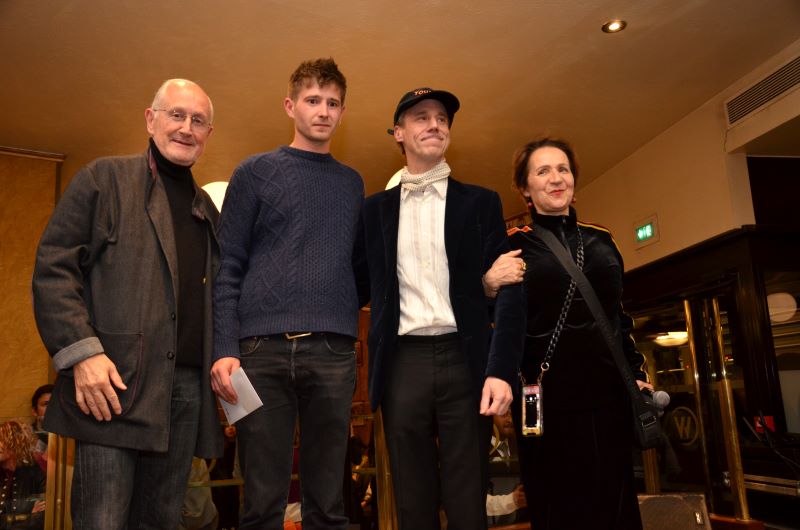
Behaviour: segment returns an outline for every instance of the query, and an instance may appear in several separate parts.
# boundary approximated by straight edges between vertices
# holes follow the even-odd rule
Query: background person
[[[241,497],[241,486],[237,485],[216,487],[211,488],[212,499],[218,511],[219,517],[219,528],[223,530],[233,530],[239,526],[240,501]],[[238,468],[236,433],[236,426],[227,424],[224,428],[224,447],[223,456],[217,459],[215,463],[209,470],[211,480],[222,480],[241,479],[241,474]]]
[[[31,448],[35,445],[35,439],[30,426],[13,421],[9,421],[0,425],[0,529],[42,529],[44,524],[46,478],[44,473],[36,462]]]
[[[580,291],[576,290],[544,380],[544,435],[540,437],[523,437],[520,430],[520,407],[514,408],[521,473],[533,527],[539,530],[592,528],[614,530],[641,529],[631,458],[632,436],[631,408],[627,392],[611,354]],[[609,319],[615,327],[627,359],[640,386],[652,389],[642,368],[645,359],[636,349],[631,337],[632,321],[622,310],[621,301],[624,268],[621,256],[610,233],[602,227],[579,222],[571,205],[578,173],[574,151],[566,141],[550,138],[542,138],[525,145],[515,156],[513,183],[528,203],[535,229],[552,231],[576,260],[581,252],[584,257],[583,271],[596,292]],[[524,282],[527,301],[527,327],[521,372],[528,383],[534,383],[563,307],[571,277],[541,240],[532,235],[530,225],[511,232],[510,241],[512,248],[520,250],[527,267]]]
[[[34,432],[38,433],[43,431],[43,422],[47,407],[51,398],[53,388],[53,384],[46,384],[37,388],[31,398],[32,412],[34,419],[33,425],[32,425]]]
[[[486,501],[486,508],[490,526],[495,526],[514,523],[523,515],[516,513],[521,509],[526,507],[527,503],[523,487],[519,482],[519,469],[515,435],[511,407],[504,414],[493,416],[493,432],[489,457],[490,461],[490,486]]]
[[[511,458],[516,458],[517,454],[516,443],[511,407],[502,415],[498,414],[493,417],[493,432],[491,440],[491,448],[489,456],[490,461],[510,463]]]
[[[43,427],[44,416],[52,394],[53,388],[53,384],[46,384],[37,388],[31,398],[33,421],[32,428],[36,437],[36,443],[34,449],[35,456],[41,467],[46,472],[48,438],[48,434]]]
[[[516,484],[511,492],[507,493],[489,494],[486,501],[486,511],[489,518],[489,526],[495,526],[511,524],[517,522],[517,511],[527,507],[527,501],[525,495],[523,484]]]

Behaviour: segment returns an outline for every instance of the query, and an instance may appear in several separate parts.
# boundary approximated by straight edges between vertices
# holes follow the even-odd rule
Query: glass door
[[[746,427],[742,420],[747,401],[744,376],[745,372],[741,350],[736,343],[737,314],[733,294],[728,291],[712,296],[685,301],[687,316],[691,323],[691,333],[697,361],[698,394],[710,489],[709,506],[714,513],[734,515],[738,519],[745,520],[749,518],[741,460],[740,441],[740,430]]]
[[[646,358],[646,367],[650,380],[656,389],[667,392],[670,396],[670,402],[661,418],[662,425],[666,438],[664,446],[658,449],[658,468],[660,488],[664,492],[710,491],[710,483],[703,425],[704,416],[701,412],[699,397],[698,374],[695,349],[689,337],[690,324],[687,320],[685,304],[679,301],[633,315],[635,320],[634,337],[638,349]]]
[[[743,409],[746,398],[742,369],[731,329],[737,322],[733,294],[721,292],[674,302],[636,314],[634,335],[639,349],[647,358],[647,371],[656,389],[668,392],[671,399],[661,419],[666,438],[664,446],[658,450],[658,469],[661,492],[705,492],[711,512],[734,515],[741,519],[748,519],[738,440],[737,410]]]

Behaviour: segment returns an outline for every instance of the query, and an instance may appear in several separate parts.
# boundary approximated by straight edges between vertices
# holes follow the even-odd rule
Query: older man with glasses
[[[174,79],[164,82],[144,116],[151,142],[145,154],[96,159],[76,174],[60,200],[41,239],[36,257],[33,290],[37,326],[58,373],[44,424],[46,430],[77,439],[71,505],[75,529],[176,529],[194,455],[209,458],[222,453],[222,434],[209,379],[211,352],[211,281],[219,261],[215,229],[218,213],[210,198],[196,185],[191,171],[212,131],[213,105],[204,91],[190,80]]]

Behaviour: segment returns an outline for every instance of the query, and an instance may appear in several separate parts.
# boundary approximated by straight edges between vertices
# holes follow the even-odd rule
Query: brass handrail
[[[699,438],[703,463],[703,470],[706,481],[706,499],[713,499],[711,488],[712,481],[710,474],[710,462],[705,434],[704,416],[702,413],[702,399],[699,370],[698,372],[696,337],[694,330],[690,303],[688,299],[684,299],[684,312],[687,330],[688,343],[692,366],[692,378],[694,389],[695,410],[697,411],[697,420],[698,424],[697,428],[700,434]],[[713,512],[714,510],[713,502],[710,502],[710,507]]]
[[[736,425],[736,416],[731,385],[725,366],[724,343],[719,302],[716,297],[712,299],[713,312],[715,327],[715,336],[720,366],[719,395],[723,428],[723,432],[729,433],[725,438],[725,445],[731,490],[733,497],[734,512],[736,519],[745,521],[750,520],[749,511],[746,494],[738,433]]]
[[[69,494],[72,477],[75,445],[73,439],[49,433],[48,437],[47,458],[47,473],[45,503],[45,530],[72,530],[72,522],[69,507]]]
[[[377,473],[376,476],[376,481],[378,500],[378,520],[379,530],[393,530],[398,527],[397,518],[389,459],[388,450],[386,444],[381,412],[380,410],[375,413],[374,421],[375,451]]]

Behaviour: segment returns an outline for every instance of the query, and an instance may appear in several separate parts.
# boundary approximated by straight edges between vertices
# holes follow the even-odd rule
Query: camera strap
[[[553,234],[546,230],[540,229],[532,231],[534,235],[540,238],[548,247],[577,284],[585,301],[594,317],[596,322],[617,366],[626,387],[633,401],[634,406],[638,408],[647,408],[629,365],[626,363],[620,342],[616,336],[594,290],[582,270],[577,267],[569,255]]]
[[[550,339],[547,349],[540,366],[541,370],[537,380],[537,384],[541,385],[544,373],[550,369],[550,363],[554,353],[564,326],[572,301],[573,301],[577,283],[576,279],[573,277],[570,282],[557,322]],[[552,250],[551,243],[554,242],[569,261],[571,265],[581,271],[584,264],[584,245],[580,227],[577,227],[578,244],[576,255],[576,263],[573,262],[571,256],[568,255],[566,249],[562,246],[551,232],[540,228],[534,227],[533,234],[538,235],[543,232],[550,236],[551,242],[544,239],[540,235],[540,239]],[[525,381],[521,375],[523,386],[525,385]]]

